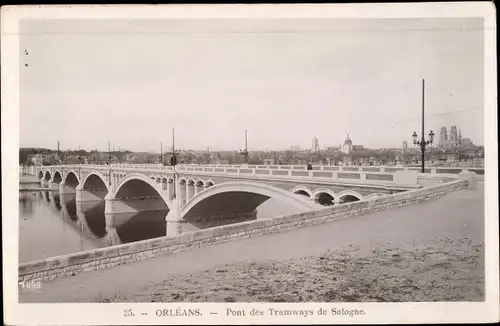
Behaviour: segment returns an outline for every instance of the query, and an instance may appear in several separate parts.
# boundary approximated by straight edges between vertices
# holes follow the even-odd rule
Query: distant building
[[[459,139],[457,131],[457,127],[454,125],[455,126],[451,126],[450,131],[450,135],[449,140],[456,142],[458,142]]]
[[[342,152],[346,154],[350,154],[352,151],[352,143],[351,138],[350,140],[348,133],[346,137],[346,138],[342,147]]]
[[[340,151],[341,147],[340,146],[338,147],[327,147],[327,149],[325,150],[329,151],[333,151],[335,152]]]
[[[454,124],[450,129],[449,138],[447,133],[446,126],[441,127],[440,136],[438,147],[442,149],[457,148],[464,148],[466,149],[474,147],[474,145],[470,139],[471,138],[462,138],[461,130],[458,130]]]
[[[362,151],[365,150],[364,146],[362,145],[352,145],[352,151],[354,152],[358,151]]]
[[[446,127],[444,126],[442,126],[440,131],[440,135],[439,144],[443,144],[448,140],[447,131]]]
[[[363,145],[353,145],[352,141],[349,137],[349,135],[347,135],[341,150],[344,154],[348,154],[348,155],[354,152],[364,151],[365,149]]]
[[[470,149],[475,147],[473,143],[470,138],[461,138],[460,141],[460,148],[466,149]]]
[[[312,141],[312,152],[316,153],[317,152],[319,151],[319,141],[317,137],[314,137]]]

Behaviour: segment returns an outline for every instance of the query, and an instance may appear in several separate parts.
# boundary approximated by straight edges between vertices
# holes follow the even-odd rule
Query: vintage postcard
[[[236,324],[447,323],[499,322],[498,197],[495,12],[492,2],[446,3],[310,5],[12,6],[1,8],[2,136],[2,208],[5,324],[12,325]]]

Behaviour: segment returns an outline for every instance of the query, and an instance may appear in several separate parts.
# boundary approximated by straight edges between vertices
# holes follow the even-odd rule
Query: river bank
[[[172,275],[162,282],[147,285],[142,291],[127,297],[118,292],[112,297],[96,296],[95,302],[291,302],[408,302],[431,301],[484,301],[484,244],[474,242],[467,238],[458,239],[441,238],[423,246],[410,245],[412,249],[395,248],[389,243],[381,244],[370,250],[353,246],[340,250],[327,250],[324,254],[280,261],[256,262],[229,264],[189,274]]]

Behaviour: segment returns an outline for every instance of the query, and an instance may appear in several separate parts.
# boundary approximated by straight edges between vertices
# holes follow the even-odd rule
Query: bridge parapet
[[[311,170],[280,169],[271,167],[267,169],[260,167],[251,168],[250,166],[239,167],[195,166],[184,166],[176,167],[176,172],[180,177],[185,175],[198,176],[228,176],[240,178],[260,180],[288,180],[299,183],[305,181],[310,181],[315,180],[329,182],[349,183],[369,185],[386,185],[409,187],[418,186],[417,171],[399,169],[394,171],[385,171],[381,172],[374,169],[368,170],[357,170],[354,167],[341,169],[338,167],[324,167],[323,169]],[[51,176],[56,171],[64,169],[67,171],[76,170],[84,171],[84,175],[93,170],[98,172],[114,186],[118,185],[124,177],[133,173],[140,173],[160,183],[165,178],[172,178],[174,173],[173,167],[153,165],[135,167],[135,166],[125,164],[123,165],[80,165],[48,166],[42,171],[50,171]],[[406,175],[403,179],[402,175]]]
[[[316,165],[312,167],[313,171],[326,171],[349,172],[390,172],[390,173],[401,170],[408,171],[408,170],[420,172],[422,168],[415,166],[389,165],[390,166],[343,166],[321,165]],[[178,166],[185,168],[201,167],[204,168],[242,168],[259,169],[282,170],[301,170],[299,171],[307,170],[307,166],[303,165],[209,165],[198,165],[192,164],[190,165],[187,164]],[[474,172],[479,175],[484,175],[484,167],[476,167],[458,166],[454,167],[440,166],[430,166],[425,169],[426,173],[437,174],[457,174],[469,171]]]

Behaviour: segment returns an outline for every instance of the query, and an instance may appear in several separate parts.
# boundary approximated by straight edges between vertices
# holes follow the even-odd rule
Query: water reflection
[[[181,223],[164,221],[169,210],[162,211],[115,214],[105,214],[105,201],[76,202],[76,194],[60,194],[56,191],[20,192],[19,206],[20,210],[19,257],[20,263],[49,257],[138,241],[168,235],[172,235],[222,225],[256,219],[257,217],[255,212],[246,216],[230,219],[217,220],[200,217],[194,220]]]
[[[58,194],[54,194],[53,197],[55,208],[58,210],[56,211],[61,211],[62,208],[60,200],[60,195]]]
[[[104,217],[105,207],[105,201],[100,201],[96,202],[83,203],[79,202],[78,204],[82,206],[80,209],[82,213],[81,219],[83,223],[88,229],[90,233],[99,238],[103,238],[106,234],[106,225]],[[86,204],[94,205],[89,208],[85,209],[83,206]]]
[[[26,219],[26,218],[30,218],[32,217],[34,212],[33,201],[30,197],[34,197],[32,196],[37,194],[33,193],[27,192],[20,192],[19,197],[20,210],[20,214]]]
[[[129,218],[125,217],[127,221],[120,223],[121,216],[115,216],[116,230],[119,237],[123,243],[138,241],[145,239],[166,236],[166,224],[165,217],[169,211],[164,211],[144,212],[135,214]]]

